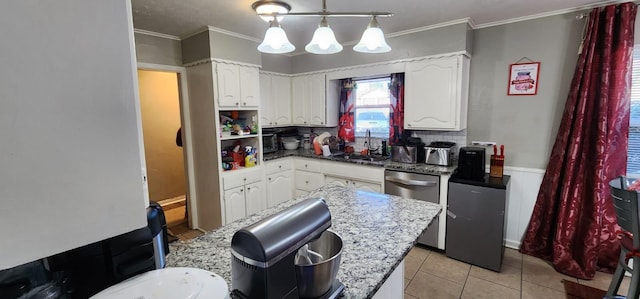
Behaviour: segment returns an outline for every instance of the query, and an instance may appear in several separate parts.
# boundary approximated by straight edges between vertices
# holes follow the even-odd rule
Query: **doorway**
[[[193,188],[192,176],[193,165],[190,153],[190,146],[187,96],[184,79],[186,75],[184,68],[178,67],[143,64],[138,64],[138,79],[140,104],[149,200],[159,203],[163,208],[170,233],[177,237],[184,233],[192,233],[189,228],[194,227],[195,218],[190,215],[197,215],[192,208],[195,192],[190,192]]]

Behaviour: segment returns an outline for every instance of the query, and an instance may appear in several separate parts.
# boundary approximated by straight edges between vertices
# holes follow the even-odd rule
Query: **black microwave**
[[[262,136],[263,152],[264,154],[276,152],[279,149],[278,144],[278,138],[276,134],[263,134]]]

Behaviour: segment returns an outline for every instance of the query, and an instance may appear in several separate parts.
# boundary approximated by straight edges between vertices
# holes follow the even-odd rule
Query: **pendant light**
[[[326,17],[322,16],[321,21],[318,27],[315,31],[313,35],[312,39],[309,44],[306,45],[305,50],[308,52],[316,54],[333,54],[342,51],[343,47],[337,41],[333,32],[326,21]]]
[[[285,32],[280,26],[278,22],[277,18],[276,18],[270,22],[270,25],[265,35],[263,42],[257,47],[258,51],[265,53],[278,54],[287,53],[291,52],[295,50],[295,46],[289,42]]]
[[[378,23],[375,16],[373,16],[372,19],[363,34],[360,42],[353,47],[354,51],[365,53],[385,53],[391,50],[390,46],[386,43],[383,32],[379,27]]]
[[[252,4],[252,8],[263,20],[271,22],[270,26],[265,35],[264,41],[258,47],[258,51],[266,53],[287,53],[295,50],[295,48],[288,40],[284,31],[279,24],[284,16],[296,16],[301,17],[318,16],[322,17],[320,23],[313,35],[311,42],[305,46],[305,51],[316,54],[333,54],[342,51],[343,47],[337,41],[334,33],[328,25],[326,16],[339,17],[372,17],[372,18],[359,43],[353,47],[354,51],[366,53],[382,53],[389,52],[391,49],[385,40],[382,32],[377,23],[376,17],[388,17],[393,16],[393,13],[376,11],[366,12],[332,12],[327,10],[326,5],[326,0],[322,0],[322,10],[315,12],[290,12],[292,6],[280,0],[258,0]]]

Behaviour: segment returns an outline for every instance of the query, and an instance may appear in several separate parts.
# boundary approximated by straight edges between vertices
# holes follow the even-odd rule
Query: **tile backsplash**
[[[444,141],[455,142],[458,149],[463,146],[467,146],[467,133],[466,129],[461,131],[410,131],[412,136],[421,138],[424,143],[428,145],[430,143],[434,141]],[[310,133],[312,129],[314,133],[319,134],[324,132],[328,132],[333,136],[337,135],[338,129],[337,127],[323,127],[319,128],[301,127],[297,127],[299,135]],[[367,139],[364,137],[356,137],[354,142],[346,143],[349,145],[354,146],[354,150],[358,152],[365,148],[364,144]],[[371,137],[371,148],[380,148],[383,138],[379,138]],[[384,138],[384,140],[388,140],[388,138]],[[454,154],[457,156],[457,152]]]

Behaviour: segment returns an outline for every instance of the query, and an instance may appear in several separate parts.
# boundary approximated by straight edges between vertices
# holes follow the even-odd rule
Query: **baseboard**
[[[508,240],[509,239],[505,240],[505,247],[517,250],[519,250],[521,243],[520,241]]]

